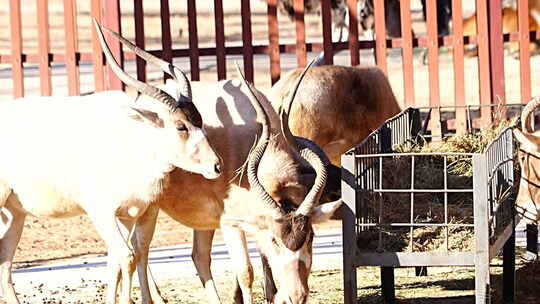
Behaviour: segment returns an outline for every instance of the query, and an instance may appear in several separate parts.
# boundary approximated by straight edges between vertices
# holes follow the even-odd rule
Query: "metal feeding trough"
[[[498,137],[490,143],[483,153],[422,153],[400,152],[415,144],[420,127],[420,113],[418,109],[408,108],[394,118],[388,120],[359,145],[342,156],[342,197],[345,205],[343,217],[344,304],[357,303],[357,266],[381,266],[382,295],[388,302],[394,302],[394,268],[418,266],[475,266],[475,293],[476,303],[490,303],[490,262],[502,249],[504,258],[503,295],[506,303],[512,303],[514,295],[515,245],[514,229],[515,225],[514,196],[513,139],[511,128],[504,129]]]

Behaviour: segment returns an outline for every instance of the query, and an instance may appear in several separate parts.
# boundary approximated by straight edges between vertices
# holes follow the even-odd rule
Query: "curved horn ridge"
[[[283,216],[283,212],[278,203],[270,196],[261,183],[258,177],[258,166],[266,150],[269,140],[270,135],[269,130],[269,119],[267,114],[252,88],[242,73],[238,64],[236,64],[237,73],[240,75],[244,83],[248,89],[248,98],[256,112],[256,119],[261,120],[262,126],[261,137],[258,139],[257,144],[253,151],[251,151],[248,157],[248,180],[251,188],[259,197],[263,202],[265,207],[267,207],[272,217],[277,218]]]
[[[280,112],[281,130],[283,135],[286,139],[288,143],[298,151],[298,148],[293,135],[290,129],[288,120],[291,108],[300,85],[304,77],[309,69],[317,60],[317,58],[315,58],[305,67],[299,76],[296,80],[292,88],[293,88],[289,98],[285,99],[285,103],[282,107]]]
[[[114,57],[108,45],[105,40],[102,30],[102,28],[94,18],[94,23],[101,47],[105,56],[110,67],[118,78],[127,85],[133,87],[141,93],[149,96],[156,99],[162,103],[168,106],[171,111],[174,111],[176,100],[168,94],[162,90],[138,80],[126,73],[120,66]]]
[[[326,184],[327,176],[327,172],[326,165],[330,162],[322,150],[314,143],[308,140],[301,138],[297,138],[297,141],[301,147],[300,156],[311,166],[312,166],[316,173],[316,178],[314,184],[298,208],[295,214],[308,216],[315,205],[319,200]]]
[[[540,106],[540,96],[539,96],[532,98],[523,109],[522,111],[521,118],[522,130],[525,132],[529,133],[533,133],[534,131],[531,127],[530,118],[531,120],[531,115],[534,111],[534,110]]]
[[[179,68],[173,64],[166,61],[140,48],[128,40],[117,33],[107,28],[103,27],[106,32],[118,39],[121,43],[132,51],[138,56],[150,63],[158,67],[163,71],[173,77],[174,80],[180,85],[182,85],[182,89],[181,94],[187,98],[191,102],[192,98],[192,94],[190,82],[186,74]],[[181,79],[177,77],[179,73]]]

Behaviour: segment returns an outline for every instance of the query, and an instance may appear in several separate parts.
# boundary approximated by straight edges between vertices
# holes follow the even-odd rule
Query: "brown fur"
[[[311,68],[307,73],[299,88],[289,119],[292,133],[297,136],[308,138],[320,146],[334,164],[339,164],[341,154],[358,144],[384,121],[400,112],[400,107],[394,95],[387,78],[379,68],[363,66],[354,67],[334,66],[320,66]],[[283,76],[273,87],[269,96],[273,107],[278,111],[282,106],[285,99],[289,97],[294,82],[302,70],[297,69]]]
[[[287,248],[293,251],[299,250],[306,242],[308,236],[312,233],[312,229],[309,217],[302,215],[296,215],[293,213],[291,213],[282,219],[281,219],[279,228],[281,237],[284,244]]]

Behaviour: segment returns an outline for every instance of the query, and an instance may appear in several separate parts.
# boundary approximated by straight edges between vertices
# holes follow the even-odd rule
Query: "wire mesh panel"
[[[412,149],[417,144],[417,136],[421,124],[418,109],[409,108],[383,124],[359,145],[343,156],[342,161],[343,184],[342,194],[346,207],[344,225],[344,267],[373,266],[389,267],[404,266],[476,266],[476,303],[489,303],[489,263],[511,237],[514,229],[514,191],[513,144],[512,129],[506,128],[485,148],[483,153],[422,152]],[[345,282],[345,302],[355,298],[356,292],[351,290],[354,282],[352,269],[344,269]]]
[[[488,195],[490,234],[490,243],[493,244],[510,224],[512,224],[515,216],[514,199],[513,195],[514,191],[513,142],[513,137],[511,128],[506,128],[486,149],[485,153],[488,171]]]

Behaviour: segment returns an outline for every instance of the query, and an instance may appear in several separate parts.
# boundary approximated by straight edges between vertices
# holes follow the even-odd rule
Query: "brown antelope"
[[[387,78],[381,70],[376,67],[312,66],[305,74],[300,85],[298,83],[302,69],[296,69],[284,75],[273,87],[268,95],[276,112],[281,112],[285,109],[289,114],[283,117],[288,123],[293,134],[311,140],[321,147],[334,163],[339,165],[341,154],[358,144],[372,131],[387,119],[399,113],[400,109]],[[326,194],[330,196],[339,191],[340,183],[340,169],[329,164],[328,171],[330,177],[327,182]],[[195,242],[200,241],[197,236],[206,233],[205,246],[210,247],[212,232],[195,231]],[[272,299],[272,287],[268,286],[267,298]],[[200,255],[194,247],[194,261]],[[239,299],[242,291],[237,286],[236,294]],[[320,55],[315,64],[322,64]],[[267,273],[267,281],[271,282],[271,276]],[[294,95],[294,104],[289,102]],[[286,110],[287,105],[291,106],[290,110]],[[265,267],[266,272],[272,267]],[[263,265],[267,263],[263,258]]]
[[[138,258],[127,242],[128,232],[133,225],[144,229],[144,224],[138,222],[161,194],[170,172],[176,167],[211,178],[218,178],[222,162],[207,140],[203,130],[201,116],[191,101],[191,87],[185,75],[176,67],[165,70],[173,75],[174,96],[133,78],[119,68],[108,48],[104,48],[107,59],[120,79],[147,96],[153,108],[136,107],[125,93],[111,91],[80,97],[40,97],[0,102],[0,140],[3,144],[0,164],[0,294],[9,303],[19,303],[11,281],[12,260],[23,229],[24,218],[29,215],[59,218],[87,214],[108,246],[108,280],[107,303],[115,303],[118,284],[122,277],[121,303],[130,303],[131,278]]]
[[[379,68],[366,66],[350,67],[325,65],[312,67],[306,74],[296,94],[295,101],[291,109],[289,120],[291,132],[295,135],[309,139],[321,147],[333,164],[339,165],[341,154],[358,144],[384,121],[400,112],[400,108],[387,78]],[[276,112],[282,108],[284,103],[293,93],[294,84],[300,73],[301,69],[295,69],[282,77],[272,88],[268,95]]]
[[[255,236],[260,253],[266,257],[274,272],[274,276],[280,283],[280,288],[274,298],[274,303],[306,303],[308,294],[308,278],[311,266],[313,233],[312,225],[328,219],[340,205],[340,201],[316,206],[326,182],[328,160],[320,148],[308,139],[294,137],[290,132],[287,121],[288,108],[281,112],[281,121],[264,95],[254,89],[243,78],[243,81],[230,80],[210,83],[193,83],[193,100],[204,119],[204,128],[210,141],[223,160],[222,176],[211,181],[185,170],[174,170],[157,201],[157,205],[174,219],[196,230],[194,237],[194,261],[211,303],[220,303],[210,272],[210,251],[213,230],[221,227],[243,297],[236,302],[252,303],[253,270],[247,252],[246,231]],[[147,257],[153,229],[136,230],[136,247],[142,257]],[[144,302],[159,301],[160,297],[154,284],[149,284],[145,273],[139,276]],[[111,33],[125,45],[147,61],[161,66],[169,64],[140,49],[116,33]],[[142,258],[137,268],[146,272],[146,259]],[[144,218],[147,223],[155,223],[155,212]],[[296,81],[295,88],[300,85],[307,68]],[[294,94],[289,100],[285,105],[292,104]]]

